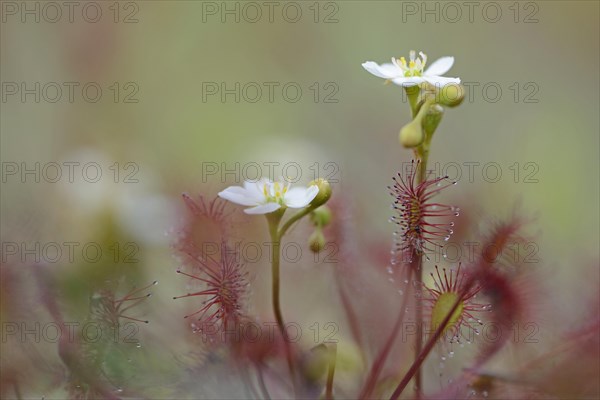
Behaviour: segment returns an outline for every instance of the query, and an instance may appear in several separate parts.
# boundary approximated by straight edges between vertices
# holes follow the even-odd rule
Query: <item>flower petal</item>
[[[443,86],[450,84],[458,84],[461,82],[460,78],[455,78],[436,76],[424,76],[423,78],[429,83],[433,85],[438,87]]]
[[[261,203],[256,199],[249,195],[247,190],[241,187],[237,186],[231,186],[222,191],[218,193],[218,196],[224,199],[240,205],[247,206],[255,206]]]
[[[388,79],[394,78],[402,75],[402,71],[396,66],[390,63],[379,65],[376,62],[368,61],[362,64],[363,68],[372,74],[376,76],[381,78]]]
[[[402,77],[398,78],[392,79],[392,82],[397,85],[405,87],[410,86],[412,86],[425,82],[425,79],[422,77]]]
[[[319,191],[318,187],[316,185],[312,185],[311,187],[305,188],[302,187],[290,189],[284,196],[284,202],[288,207],[293,208],[302,208],[307,206],[317,195]]]
[[[435,76],[442,75],[449,71],[452,66],[454,62],[454,57],[441,57],[429,66],[424,73],[424,75]]]
[[[265,200],[265,196],[263,190],[265,182],[264,178],[258,181],[252,181],[246,180],[244,183],[244,188],[247,192],[248,197],[256,199],[257,203],[261,203]]]
[[[243,211],[247,214],[255,215],[256,214],[265,214],[270,213],[279,209],[282,206],[279,204],[274,202],[271,202],[264,204],[254,207],[246,209]]]

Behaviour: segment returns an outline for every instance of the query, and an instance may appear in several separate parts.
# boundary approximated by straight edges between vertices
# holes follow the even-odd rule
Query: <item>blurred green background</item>
[[[1,47],[1,76],[2,240],[94,241],[117,225],[121,240],[139,243],[136,285],[159,280],[145,318],[155,321],[149,342],[160,353],[154,335],[174,342],[188,335],[181,320],[187,304],[169,302],[171,296],[185,292],[185,282],[173,273],[178,264],[171,256],[171,233],[180,221],[180,192],[214,194],[241,179],[232,175],[202,177],[207,163],[234,163],[297,162],[302,168],[301,184],[313,179],[315,164],[322,176],[332,172],[339,181],[333,189],[354,202],[360,229],[387,240],[391,233],[388,186],[393,175],[412,155],[398,144],[397,134],[411,116],[402,89],[366,73],[361,66],[363,61],[389,62],[390,57],[407,56],[410,49],[425,51],[430,61],[451,54],[456,60],[447,76],[458,77],[471,88],[462,106],[447,110],[434,142],[430,161],[445,166],[462,165],[460,184],[444,193],[444,201],[460,206],[470,217],[470,224],[508,214],[517,200],[528,215],[536,215],[535,233],[545,282],[551,290],[553,308],[569,322],[580,316],[598,284],[599,198],[599,3],[592,1],[478,2],[470,14],[463,2],[397,2],[391,1],[277,2],[271,14],[264,2],[153,1],[77,3],[72,22],[64,5],[61,18],[43,2],[2,2]],[[58,183],[21,174],[22,165],[70,162],[101,164],[103,178],[92,184],[81,179],[77,167],[73,184],[66,179],[66,167]],[[80,275],[79,264],[57,266],[74,285],[95,275]],[[95,103],[85,99],[81,89],[89,81],[102,88],[102,97]],[[497,162],[503,175],[496,181],[483,173],[482,165]],[[257,309],[268,313],[268,294],[255,289]],[[222,82],[230,89],[240,82],[239,103],[233,94],[221,95]],[[22,95],[22,83],[32,89],[40,82],[39,103],[34,94]],[[283,92],[286,83],[303,91],[298,101],[291,101],[295,91]],[[77,82],[71,103],[63,82]],[[465,162],[479,162],[471,182]],[[311,288],[308,276],[306,286],[315,292],[315,306],[326,289]],[[63,88],[62,97],[53,103],[55,92],[50,81]],[[264,82],[274,82],[272,102]],[[25,10],[39,8],[39,21]],[[256,86],[263,91],[254,103]],[[114,162],[120,175],[114,183]],[[129,173],[138,183],[126,181]],[[180,330],[167,329],[175,322]]]

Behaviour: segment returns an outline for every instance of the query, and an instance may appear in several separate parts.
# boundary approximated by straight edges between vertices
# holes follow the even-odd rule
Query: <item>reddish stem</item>
[[[419,370],[424,361],[446,329],[446,327],[452,316],[462,301],[462,295],[470,289],[474,282],[471,279],[463,289],[452,307],[435,331],[433,335],[427,342],[413,363],[408,371],[394,391],[389,400],[397,400],[410,381]]]

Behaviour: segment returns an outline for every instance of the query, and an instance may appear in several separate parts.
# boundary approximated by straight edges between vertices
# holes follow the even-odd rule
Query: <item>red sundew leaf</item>
[[[201,196],[199,196],[197,201],[193,200],[191,196],[186,193],[183,193],[182,197],[188,208],[192,213],[193,215],[200,216],[217,221],[221,222],[227,217],[227,213],[225,212],[226,202],[217,197],[208,202]]]
[[[444,189],[455,184],[446,177],[428,179],[420,183],[416,183],[416,175],[418,170],[419,160],[413,166],[412,170],[404,176],[400,172],[393,178],[394,184],[389,188],[394,199],[393,207],[398,213],[390,219],[400,226],[400,231],[396,234],[400,237],[396,249],[401,256],[421,255],[427,252],[431,252],[442,247],[441,242],[447,241],[453,232],[454,223],[447,221],[447,217],[458,216],[459,212],[458,208],[430,201],[431,199]]]
[[[189,293],[174,297],[174,299],[188,298],[188,301],[196,300],[197,305],[194,311],[183,318],[191,320],[192,332],[201,334],[204,344],[208,342],[215,346],[231,341],[221,333],[238,329],[240,324],[245,318],[244,312],[249,283],[249,276],[244,264],[238,243],[234,242],[232,236],[247,229],[247,225],[233,220],[234,211],[227,210],[227,202],[217,197],[208,202],[201,196],[194,199],[184,193],[183,198],[189,211],[174,247],[178,255],[182,256],[183,265],[176,272],[187,277],[195,287]]]
[[[568,333],[548,351],[504,373],[489,373],[480,368],[470,368],[451,384],[428,398],[435,399],[459,398],[488,399],[516,399],[597,398],[600,394],[600,356],[600,344],[598,340],[600,333],[600,317],[597,306],[586,319],[582,327]]]
[[[492,306],[495,310],[496,322],[501,325],[504,329],[508,329],[513,320],[514,314],[518,315],[519,299],[506,277],[496,270],[479,264],[474,272],[467,277],[458,293],[454,298],[454,303],[449,307],[445,316],[432,336],[428,339],[421,352],[392,395],[391,399],[397,399],[402,393],[414,375],[419,369],[436,342],[441,336],[446,325],[453,317],[455,312],[461,304],[461,298],[473,290],[477,285],[481,286],[481,290],[492,302]],[[497,340],[480,347],[478,356],[471,369],[476,370],[500,350],[507,341],[507,336],[505,335]],[[444,279],[444,284],[448,287],[453,285],[452,281]],[[461,387],[451,389],[461,390]]]
[[[153,294],[149,293],[141,293],[158,284],[158,280],[140,288],[134,288],[121,298],[115,300],[115,293],[111,290],[102,290],[92,296],[90,310],[100,321],[106,322],[111,327],[118,327],[121,319],[125,319],[142,323],[149,323],[149,320],[144,320],[127,315],[129,310],[137,306],[149,298]]]
[[[183,255],[185,260],[192,258],[206,252],[216,252],[215,249],[218,248],[225,237],[229,237],[232,226],[231,217],[232,213],[227,211],[225,201],[217,197],[210,201],[206,201],[201,195],[195,200],[187,194],[183,194],[182,197],[187,207],[188,211],[186,215],[182,226],[177,233],[177,238],[174,244],[174,248]]]
[[[534,267],[527,268],[518,260],[512,260],[507,257],[490,257],[489,248],[493,248],[500,253],[515,243],[521,243],[526,240],[522,232],[527,220],[514,213],[508,220],[495,223],[491,230],[484,238],[480,252],[473,263],[468,266],[472,276],[471,284],[479,286],[479,294],[490,303],[489,311],[486,311],[486,323],[495,326],[499,332],[512,332],[515,324],[536,321],[536,299],[541,291]],[[481,398],[485,397],[492,398],[541,398],[542,393],[525,380],[522,373],[517,376],[511,373],[504,376],[488,374],[481,372],[483,365],[508,344],[513,335],[503,334],[490,341],[483,340],[477,348],[478,352],[476,357],[466,370],[465,374],[459,377],[441,391],[433,395],[432,398]]]
[[[482,294],[490,301],[491,308],[491,312],[487,314],[489,320],[496,324],[502,332],[509,332],[514,322],[522,315],[523,301],[519,294],[506,276],[493,269],[485,268],[481,268],[477,271],[476,280],[478,285],[480,285]],[[502,348],[506,344],[511,335],[500,335],[496,340],[483,343],[478,349],[479,353],[477,357],[475,365],[481,365],[488,360]]]
[[[480,252],[472,268],[476,271],[478,281],[482,288],[482,293],[491,304],[488,319],[502,332],[510,332],[515,326],[523,326],[527,324],[539,324],[540,315],[535,311],[539,310],[542,289],[540,280],[536,274],[537,266],[531,263],[527,263],[514,252],[511,247],[522,244],[528,240],[523,233],[524,228],[531,220],[521,216],[515,210],[507,220],[495,222],[488,234],[484,235]],[[511,335],[506,334],[480,348],[479,365],[505,345]]]
[[[469,275],[473,273],[459,264],[456,270],[443,268],[441,274],[439,268],[435,265],[435,273],[429,273],[433,280],[433,288],[423,284],[425,293],[423,297],[425,312],[425,316],[429,319],[431,332],[435,331],[440,322],[446,315],[446,311],[457,300],[461,301],[445,330],[455,332],[450,340],[460,342],[462,338],[469,340],[469,336],[464,336],[462,330],[463,326],[468,328],[472,332],[479,332],[478,326],[483,324],[477,316],[481,315],[489,310],[490,305],[476,301],[476,297],[482,288],[476,283],[464,291],[464,286],[470,281]]]
[[[185,318],[194,317],[197,322],[194,329],[204,333],[209,331],[215,333],[227,328],[232,323],[234,327],[240,322],[243,316],[243,302],[247,293],[248,281],[248,274],[239,260],[239,255],[222,242],[220,257],[217,261],[211,257],[204,259],[202,254],[194,255],[193,259],[194,273],[189,274],[180,270],[176,272],[190,278],[193,282],[197,281],[201,283],[203,289],[183,295],[173,297],[173,299],[190,298],[198,297],[202,299],[200,307],[192,313],[185,316]]]
[[[484,340],[482,344],[478,347],[478,355],[475,361],[475,366],[480,366],[490,359],[501,349],[510,343],[513,336],[507,332],[513,332],[516,326],[522,327],[526,321],[527,324],[535,324],[534,316],[528,313],[529,307],[528,298],[524,290],[525,286],[518,282],[497,271],[489,269],[477,277],[482,287],[481,293],[490,301],[490,312],[486,314],[487,324],[494,327],[495,331],[506,333],[495,336],[494,340]],[[515,345],[522,344],[517,341]]]
[[[515,247],[528,243],[529,239],[523,233],[525,226],[531,222],[534,218],[526,218],[520,215],[516,207],[512,214],[507,219],[494,222],[488,233],[484,234],[479,242],[481,246],[477,261],[480,265],[505,269],[516,268],[523,261]]]

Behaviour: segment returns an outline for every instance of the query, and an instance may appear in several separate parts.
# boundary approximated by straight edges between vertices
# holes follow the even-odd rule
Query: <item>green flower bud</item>
[[[463,86],[458,84],[448,84],[441,88],[438,94],[438,103],[450,107],[455,107],[461,104],[464,99],[465,95],[465,90]]]
[[[311,235],[309,238],[309,246],[312,252],[317,253],[319,253],[325,246],[325,238],[320,228],[317,228]]]
[[[433,104],[435,105],[430,106],[425,116],[422,121],[422,127],[428,137],[434,133],[442,119],[444,111],[443,107],[438,104]]]
[[[328,225],[331,220],[331,213],[330,209],[326,206],[322,206],[314,210],[310,215],[310,219],[312,223],[316,226],[321,227]]]
[[[402,145],[406,148],[413,148],[419,146],[423,141],[424,137],[422,129],[420,120],[415,119],[401,129],[399,133],[399,140]]]
[[[331,187],[327,180],[320,178],[309,183],[309,185],[315,185],[318,187],[319,191],[315,198],[314,198],[310,204],[311,207],[316,208],[326,203],[329,199],[331,197],[332,191]]]

